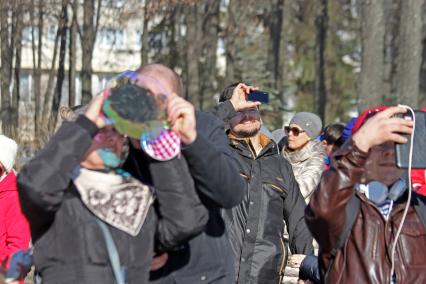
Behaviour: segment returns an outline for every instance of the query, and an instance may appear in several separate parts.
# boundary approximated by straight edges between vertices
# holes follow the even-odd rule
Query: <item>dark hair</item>
[[[237,83],[233,83],[224,88],[224,89],[221,94],[219,98],[219,102],[224,102],[231,99],[233,92],[237,85],[241,83],[239,82],[235,82]]]
[[[323,135],[324,139],[328,144],[333,145],[339,147],[344,143],[343,134],[344,129],[344,125],[340,124],[341,123],[337,123],[335,124],[331,124],[325,127]]]

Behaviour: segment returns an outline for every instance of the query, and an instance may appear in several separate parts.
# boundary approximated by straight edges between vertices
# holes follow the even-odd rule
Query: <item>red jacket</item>
[[[21,211],[18,195],[16,179],[16,176],[14,172],[10,172],[0,183],[0,265],[4,260],[5,258],[12,255],[16,251],[21,249],[25,250],[29,248],[30,237],[30,229],[27,221]]]

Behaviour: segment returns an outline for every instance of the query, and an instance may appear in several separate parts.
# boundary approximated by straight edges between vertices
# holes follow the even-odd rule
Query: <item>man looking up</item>
[[[180,135],[182,143],[182,154],[186,159],[197,192],[202,202],[209,212],[209,220],[203,232],[183,246],[167,253],[168,257],[160,257],[154,260],[156,270],[151,275],[151,283],[231,283],[234,279],[234,270],[232,264],[232,252],[226,235],[224,222],[220,214],[220,208],[231,208],[239,204],[243,198],[246,190],[243,179],[238,175],[238,162],[228,144],[228,140],[225,134],[222,121],[213,115],[202,112],[195,112],[193,105],[182,98],[182,84],[178,75],[168,67],[160,64],[150,64],[141,67],[137,72],[150,79],[142,86],[155,95],[161,95],[163,91],[172,95],[168,98],[167,105],[168,120],[174,132]],[[124,166],[132,173],[136,172],[131,159],[136,158],[141,172],[145,170],[140,162],[147,158],[140,149],[139,142],[134,140],[130,152],[130,158]]]
[[[283,218],[288,226],[291,253],[308,254],[313,253],[312,238],[306,226],[303,216],[305,204],[292,171],[291,165],[282,157],[278,154],[277,145],[260,132],[261,120],[258,108],[259,103],[248,102],[245,97],[253,88],[241,83],[226,88],[220,98],[221,103],[215,110],[217,114],[226,115],[223,119],[228,120],[230,144],[232,148],[238,155],[240,175],[244,177],[248,190],[241,205],[224,211],[225,222],[229,228],[229,235],[235,258],[235,265],[237,276],[237,283],[278,283],[282,271],[285,265],[284,250],[282,236],[284,227]]]
[[[398,239],[396,239],[397,232],[402,222],[408,196],[406,177],[407,171],[396,167],[394,144],[408,142],[401,134],[412,134],[412,121],[396,118],[394,114],[405,113],[407,109],[400,107],[391,107],[384,110],[380,108],[370,109],[362,114],[355,125],[352,138],[334,153],[333,166],[323,174],[318,188],[314,192],[306,211],[306,221],[320,247],[319,258],[321,276],[324,283],[426,283],[426,251],[425,208],[424,198],[414,192]],[[392,263],[396,264],[392,270]]]

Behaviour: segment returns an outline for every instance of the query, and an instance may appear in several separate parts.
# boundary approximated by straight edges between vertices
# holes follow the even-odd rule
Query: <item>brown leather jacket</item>
[[[361,204],[355,223],[344,247],[338,252],[332,269],[328,277],[327,283],[390,283],[391,257],[392,244],[403,214],[406,201],[395,203],[387,222],[378,209],[365,196],[360,194]],[[312,196],[305,216],[307,224],[320,246],[320,269],[323,276],[330,260],[330,253],[341,233],[346,219],[345,207],[354,193],[354,184],[366,182],[362,178],[367,154],[360,151],[350,141],[342,146],[335,154],[335,169],[331,169],[324,173],[319,186]],[[397,283],[426,283],[426,230],[412,205],[409,210],[396,246],[395,261],[395,270]]]

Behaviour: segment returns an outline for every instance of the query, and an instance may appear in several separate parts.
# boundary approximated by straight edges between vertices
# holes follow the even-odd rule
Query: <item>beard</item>
[[[230,131],[238,137],[243,138],[250,138],[258,134],[259,132],[261,127],[260,126],[252,129],[230,129],[232,130]]]

